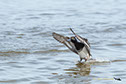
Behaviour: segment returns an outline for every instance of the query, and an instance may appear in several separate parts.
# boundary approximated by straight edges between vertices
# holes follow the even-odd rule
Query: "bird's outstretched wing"
[[[85,46],[87,50],[91,57],[90,48],[90,42],[89,44],[88,39],[84,38],[83,38],[75,33],[71,28],[70,29],[75,36],[78,40],[86,45],[87,46]]]
[[[76,36],[78,40],[86,45],[90,48],[90,43],[87,41],[89,40],[78,35],[70,28],[70,29],[75,36]]]
[[[70,38],[69,37],[65,37],[61,35],[54,32],[52,34],[55,39],[61,43],[62,43],[67,46],[70,50],[77,54],[78,54],[78,53],[74,45],[70,40],[69,42]]]

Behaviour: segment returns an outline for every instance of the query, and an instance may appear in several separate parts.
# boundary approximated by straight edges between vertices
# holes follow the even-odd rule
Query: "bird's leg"
[[[80,58],[80,61],[77,61],[81,63],[82,59],[82,58]]]
[[[87,60],[86,57],[85,59],[84,57],[86,63]]]
[[[81,57],[79,62],[83,61],[82,60],[82,59]]]

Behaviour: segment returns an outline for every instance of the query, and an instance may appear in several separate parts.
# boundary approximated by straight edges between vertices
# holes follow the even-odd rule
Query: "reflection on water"
[[[89,84],[90,84],[92,80],[98,80],[96,79],[101,78],[95,75],[91,75],[92,71],[93,72],[97,74],[101,74],[101,72],[99,71],[95,71],[97,72],[91,70],[95,67],[93,66],[97,67],[102,66],[107,66],[111,64],[109,63],[99,62],[95,62],[91,63],[93,62],[87,63],[81,62],[83,63],[77,63],[75,67],[72,67],[68,69],[64,69],[65,73],[66,74],[63,74],[53,73],[54,77],[50,79],[57,79],[59,84],[60,82],[61,84],[65,82],[65,83],[70,84],[68,83],[73,83],[78,84],[76,83],[84,84],[82,83]],[[107,78],[106,76],[105,78]],[[111,79],[113,79],[112,77]],[[103,79],[104,81],[104,78]]]
[[[69,71],[65,73],[70,74],[78,75],[78,74],[82,76],[88,76],[90,74],[91,66],[90,64],[83,63],[80,63],[76,64],[77,67],[69,69],[65,69],[65,71]]]
[[[106,65],[110,64],[110,62],[109,61],[105,62],[104,61],[102,62],[95,61],[97,62],[92,61],[94,62],[90,62],[86,63],[84,62],[80,63],[80,62],[76,64],[76,67],[73,67],[69,69],[63,69],[65,70],[67,74],[75,75],[88,76],[90,75],[92,65],[93,66]]]

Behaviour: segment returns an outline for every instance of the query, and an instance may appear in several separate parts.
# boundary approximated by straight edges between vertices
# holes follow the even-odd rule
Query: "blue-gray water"
[[[126,80],[126,0],[0,0],[0,84],[125,84]],[[71,27],[78,34],[83,37],[88,38],[91,45],[91,52],[93,57],[102,62],[99,63],[88,64],[78,64],[79,57],[68,49],[63,45],[57,42],[52,36],[52,32],[56,32],[63,35],[68,36],[73,36],[69,29]],[[121,81],[112,80],[113,77],[121,78]],[[112,61],[108,63],[103,63],[102,61]]]

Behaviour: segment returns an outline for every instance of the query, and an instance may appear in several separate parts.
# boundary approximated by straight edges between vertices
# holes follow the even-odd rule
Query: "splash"
[[[97,58],[89,60],[89,62],[96,62],[103,63],[106,62],[104,63],[112,62],[108,59],[104,58]]]
[[[88,63],[111,63],[111,60],[104,58],[96,58],[94,59],[95,58],[91,59],[85,62],[85,61],[81,63],[85,63],[83,64]]]

